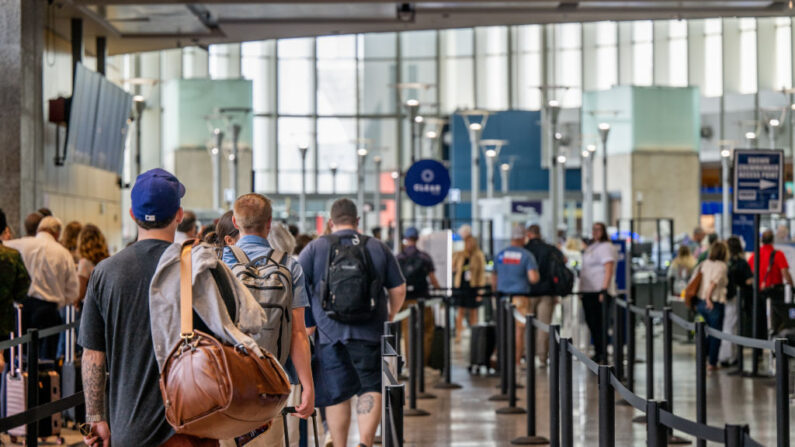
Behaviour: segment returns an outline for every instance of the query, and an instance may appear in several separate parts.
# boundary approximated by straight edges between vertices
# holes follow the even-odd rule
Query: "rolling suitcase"
[[[491,367],[491,359],[496,347],[496,327],[492,324],[486,324],[484,325],[476,325],[471,328],[470,351],[470,372],[481,366]]]
[[[287,415],[295,413],[295,407],[285,407],[282,411],[282,415],[283,427],[285,442],[285,447],[290,447],[289,433],[287,425]],[[318,410],[316,408],[312,415],[312,422],[314,434],[313,436],[314,442],[315,447],[319,447],[319,443],[317,427],[317,414]]]
[[[53,370],[45,370],[46,366],[40,370],[37,380],[39,389],[38,402],[30,406],[27,398],[28,374],[23,368],[22,345],[18,345],[15,357],[13,349],[11,353],[11,364],[10,371],[5,375],[6,403],[6,415],[10,416],[23,412],[33,407],[60,399],[60,378],[57,372]],[[55,436],[57,445],[63,444],[64,439],[60,437],[62,421],[60,414],[56,414],[39,421],[39,437],[44,438]],[[17,437],[25,437],[27,427],[23,426],[12,428],[8,433],[11,437],[11,443],[17,443]],[[17,319],[18,335],[21,336],[22,321],[22,308],[20,304],[17,308]]]
[[[75,329],[70,329],[66,334],[66,343],[64,363],[62,369],[62,379],[61,389],[63,396],[70,396],[82,391],[82,380],[80,364],[80,359],[75,355],[76,335]],[[63,414],[64,419],[77,425],[85,422],[85,406],[82,405],[66,410]],[[66,320],[67,324],[71,323],[75,321],[77,311],[75,307],[70,305],[66,307]]]

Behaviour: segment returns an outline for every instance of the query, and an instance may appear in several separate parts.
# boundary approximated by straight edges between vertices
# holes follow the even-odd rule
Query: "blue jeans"
[[[725,305],[722,303],[713,302],[713,306],[712,310],[707,310],[706,301],[699,298],[696,311],[703,316],[708,326],[719,331],[722,330],[725,309]],[[708,350],[708,358],[709,364],[714,366],[717,365],[721,340],[710,336],[706,339]]]

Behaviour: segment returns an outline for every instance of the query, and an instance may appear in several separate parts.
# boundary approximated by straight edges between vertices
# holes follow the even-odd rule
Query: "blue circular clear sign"
[[[418,205],[427,207],[436,205],[443,202],[449,192],[451,184],[450,176],[446,167],[440,162],[436,160],[426,159],[415,162],[410,168],[405,175],[405,188],[408,195],[411,200]]]

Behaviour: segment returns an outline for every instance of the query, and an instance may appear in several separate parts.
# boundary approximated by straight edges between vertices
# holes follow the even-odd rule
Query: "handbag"
[[[684,299],[686,307],[693,308],[698,295],[703,277],[700,266],[699,264],[695,273],[688,283],[684,291]]]
[[[253,350],[245,347],[240,340],[246,335],[232,331],[228,334],[236,341],[234,346],[223,343],[214,337],[193,329],[193,309],[191,249],[193,241],[189,240],[182,245],[180,260],[180,303],[181,337],[167,358],[161,371],[160,386],[166,412],[166,418],[178,434],[215,439],[229,439],[251,431],[266,424],[280,413],[290,393],[290,385],[286,374],[272,354],[260,351],[255,344]]]
[[[315,348],[311,362],[313,378],[315,389],[315,406],[320,408],[332,406],[347,401],[357,394],[361,387],[359,377],[348,352],[343,343],[339,340],[333,343],[321,344],[316,339]]]

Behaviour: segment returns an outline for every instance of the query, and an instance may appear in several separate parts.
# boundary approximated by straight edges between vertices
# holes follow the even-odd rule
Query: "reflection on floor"
[[[407,446],[486,446],[509,445],[510,440],[525,434],[525,415],[497,415],[495,409],[506,406],[506,402],[492,402],[487,399],[497,393],[498,379],[469,375],[466,368],[467,339],[462,346],[455,347],[453,381],[463,385],[463,389],[451,391],[431,389],[439,374],[427,370],[428,389],[436,395],[438,399],[418,401],[418,406],[430,412],[432,416],[405,418],[405,440]],[[708,423],[720,427],[727,423],[748,424],[753,438],[766,446],[775,445],[775,385],[773,379],[752,379],[729,376],[727,369],[709,373],[707,380],[708,404]],[[597,380],[584,366],[575,361],[573,375],[574,441],[577,446],[598,446],[598,419]],[[695,380],[694,345],[674,344],[674,413],[695,421]],[[631,422],[632,418],[642,414],[627,406],[616,405],[616,446],[646,446],[646,425]],[[547,437],[549,433],[548,390],[547,368],[538,368],[537,373],[537,435]],[[655,396],[662,399],[663,389],[661,343],[657,338],[655,349]],[[645,397],[645,363],[635,365],[636,393]],[[519,406],[525,406],[524,390],[518,390]],[[643,357],[643,340],[639,333],[638,356]],[[795,428],[795,411],[791,411],[792,425]],[[524,374],[520,372],[521,382],[524,383]]]

